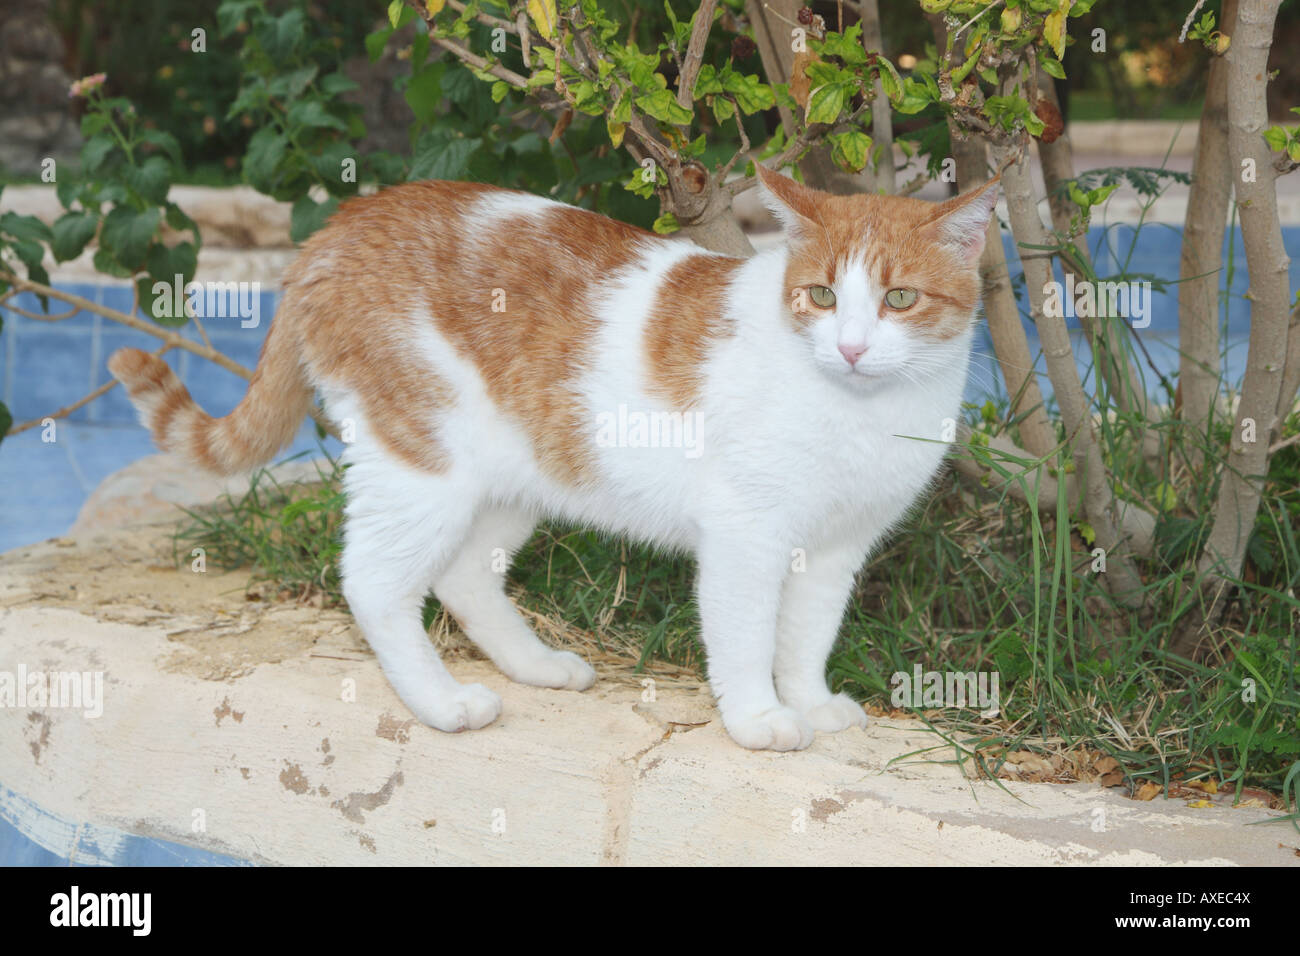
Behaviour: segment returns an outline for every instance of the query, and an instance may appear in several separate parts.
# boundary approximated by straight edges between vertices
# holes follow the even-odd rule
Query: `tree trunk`
[[[896,172],[893,145],[892,111],[881,84],[878,79],[874,86],[875,98],[871,112],[872,124],[873,152],[879,148],[881,156],[879,164],[872,173],[874,181],[874,191],[892,194],[897,192]],[[862,27],[862,46],[869,52],[883,52],[883,43],[878,0],[860,0],[859,11]]]
[[[797,16],[803,0],[745,0],[745,10],[753,29],[767,83],[789,83],[794,60],[792,30],[799,25]],[[835,165],[831,158],[831,146],[823,142],[814,145],[798,165],[807,185],[839,195],[849,195],[863,192],[866,184],[862,178],[848,174]],[[778,102],[778,110],[787,140],[796,135],[799,121],[788,108]]]
[[[1228,148],[1230,156],[1253,163],[1255,176],[1238,164],[1236,192],[1250,283],[1251,321],[1247,367],[1237,414],[1222,475],[1212,528],[1198,566],[1201,591],[1209,598],[1209,610],[1199,628],[1183,627],[1175,636],[1171,649],[1188,655],[1204,648],[1209,626],[1220,617],[1232,580],[1239,578],[1260,502],[1262,481],[1268,467],[1270,439],[1277,425],[1285,358],[1288,352],[1289,261],[1282,243],[1272,154],[1261,133],[1268,124],[1266,93],[1267,61],[1280,0],[1240,0],[1236,27],[1227,57]]]
[[[1141,380],[1132,364],[1128,345],[1122,335],[1114,336],[1116,318],[1080,315],[1079,320],[1093,353],[1095,370],[1104,380],[1118,408],[1144,424],[1149,421],[1147,396]],[[1054,230],[1063,235],[1069,234],[1071,218],[1076,208],[1066,193],[1064,184],[1076,177],[1071,142],[1067,126],[1053,142],[1038,141],[1038,151]],[[1159,434],[1144,425],[1141,429],[1143,453],[1148,461],[1157,460],[1159,453]],[[1047,100],[1059,113],[1060,107],[1052,78],[1045,71],[1040,74],[1039,97]],[[1073,255],[1086,269],[1092,269],[1086,234],[1073,240]],[[1076,284],[1087,278],[1062,258],[1063,272],[1073,274]]]
[[[1096,545],[1105,551],[1108,568],[1106,579],[1109,592],[1121,604],[1135,608],[1143,603],[1142,583],[1131,557],[1131,547],[1120,533],[1121,518],[1094,428],[1090,404],[1079,378],[1069,334],[1063,317],[1048,316],[1044,309],[1049,281],[1053,281],[1049,259],[1033,254],[1022,259],[1032,317],[1038,329],[1049,376],[1055,391],[1083,495],[1084,510],[1094,532]],[[1047,242],[1044,226],[1038,214],[1027,157],[1022,149],[1012,146],[994,148],[1000,167],[1012,232],[1018,243],[1042,247]],[[1003,79],[1001,93],[1013,96],[1022,94],[1013,72]]]
[[[1220,317],[1219,295],[1222,249],[1233,179],[1228,149],[1227,92],[1228,63],[1222,56],[1210,58],[1205,99],[1200,121],[1182,242],[1178,291],[1179,323],[1181,419],[1192,441],[1187,443],[1188,462],[1193,469],[1200,468],[1220,385]],[[1235,31],[1237,0],[1224,0],[1220,29],[1230,37]]]
[[[754,249],[741,228],[734,214],[729,208],[720,214],[708,220],[683,226],[678,234],[711,251],[746,259],[754,254]]]
[[[989,223],[987,238],[980,262],[984,308],[994,349],[1011,402],[1011,413],[1018,423],[1021,444],[1036,457],[1044,457],[1057,445],[1056,432],[1047,414],[1011,283],[999,224],[995,216]],[[961,140],[950,121],[951,146],[956,168],[959,187],[963,192],[975,188],[988,179],[987,149],[983,140],[973,137]]]

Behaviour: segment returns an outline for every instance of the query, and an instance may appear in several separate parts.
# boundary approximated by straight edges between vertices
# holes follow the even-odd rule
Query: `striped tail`
[[[221,475],[247,471],[265,462],[292,440],[311,405],[311,391],[305,380],[296,355],[276,332],[284,323],[272,324],[246,395],[229,415],[218,419],[208,415],[195,403],[188,390],[162,359],[135,348],[120,349],[109,358],[108,369],[123,386],[158,448],[177,454],[201,468]]]

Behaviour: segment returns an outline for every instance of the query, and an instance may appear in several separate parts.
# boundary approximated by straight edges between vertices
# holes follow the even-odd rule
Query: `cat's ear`
[[[978,260],[984,248],[989,223],[999,195],[999,176],[995,176],[979,187],[946,201],[940,205],[940,214],[924,227],[936,242],[949,247],[959,254],[965,263],[971,264]]]
[[[797,235],[808,232],[820,220],[817,192],[755,162],[755,168],[763,202],[790,235]]]

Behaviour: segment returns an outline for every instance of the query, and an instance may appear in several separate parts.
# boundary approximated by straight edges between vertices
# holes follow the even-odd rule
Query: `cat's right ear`
[[[791,236],[809,233],[820,219],[816,193],[817,192],[755,162],[755,169],[763,202]]]

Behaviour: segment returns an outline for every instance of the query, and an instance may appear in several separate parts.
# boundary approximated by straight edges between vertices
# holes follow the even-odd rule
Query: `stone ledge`
[[[1293,851],[1278,847],[1290,830],[1244,825],[1277,815],[1257,809],[1190,809],[1174,802],[1137,803],[1091,785],[1060,786],[969,781],[949,763],[942,742],[918,722],[878,720],[865,730],[819,737],[808,751],[786,754],[744,752],[727,739],[705,689],[662,682],[654,704],[641,701],[641,688],[607,675],[587,694],[541,690],[510,683],[488,664],[460,657],[449,664],[461,680],[483,682],[501,694],[506,708],[496,725],[474,733],[447,736],[416,723],[400,704],[344,612],[245,601],[242,574],[198,574],[173,569],[165,536],[156,530],[110,531],[88,540],[60,539],[0,556],[0,671],[104,671],[105,704],[97,720],[68,709],[24,710],[0,707],[0,784],[18,796],[0,807],[29,839],[42,840],[42,820],[68,820],[91,831],[156,837],[261,864],[1088,864],[1296,864]],[[206,829],[193,832],[198,810]]]

